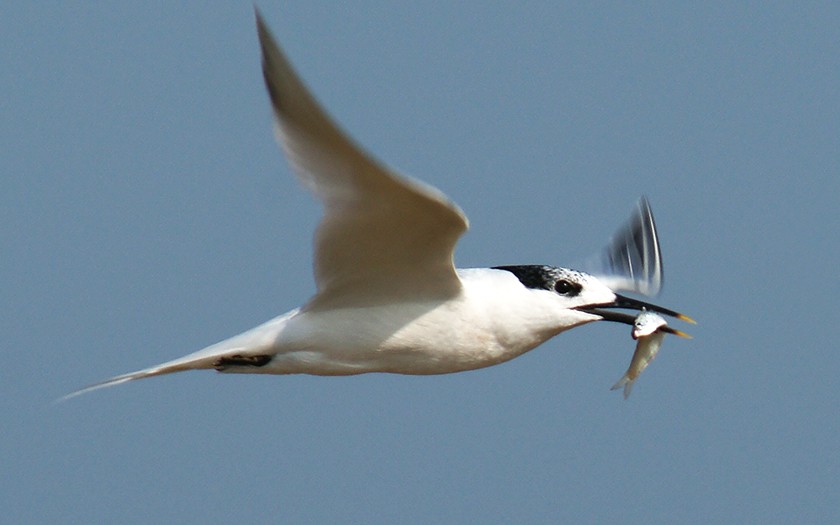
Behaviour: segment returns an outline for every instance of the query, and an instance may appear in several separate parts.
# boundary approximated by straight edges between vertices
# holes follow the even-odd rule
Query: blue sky
[[[554,523],[824,523],[840,521],[837,314],[840,212],[840,8],[827,3],[582,4],[555,2],[485,3],[309,2],[259,3],[267,21],[307,83],[346,130],[384,162],[440,188],[465,210],[473,223],[455,255],[460,267],[536,263],[570,265],[600,248],[643,193],[649,196],[659,227],[667,276],[659,302],[698,318],[692,342],[670,338],[627,402],[609,388],[625,370],[634,349],[627,329],[604,322],[574,330],[507,364],[469,373],[432,377],[373,375],[346,378],[227,376],[191,373],[138,382],[53,405],[52,400],[87,383],[177,357],[249,328],[304,302],[313,291],[310,243],[320,208],[294,180],[273,139],[250,4],[165,3],[20,3],[3,7],[0,23],[2,170],[0,174],[0,345],[7,360],[0,373],[3,520],[11,522]]]

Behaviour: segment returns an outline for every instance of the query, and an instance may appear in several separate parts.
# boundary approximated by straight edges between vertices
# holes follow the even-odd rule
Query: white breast
[[[460,295],[445,301],[430,301],[302,312],[290,319],[278,334],[272,349],[276,357],[258,372],[281,374],[302,373],[321,375],[345,375],[372,372],[387,372],[407,374],[440,374],[485,367],[511,359],[533,348],[556,334],[581,322],[579,318],[569,319],[568,310],[557,308],[551,292],[536,293],[523,287],[513,275],[506,271],[474,269],[458,271],[464,287]]]

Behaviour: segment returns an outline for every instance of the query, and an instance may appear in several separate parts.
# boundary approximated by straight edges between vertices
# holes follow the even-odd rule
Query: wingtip
[[[267,29],[262,13],[257,5],[253,3],[253,7],[256,25],[259,33],[263,33]]]
[[[132,380],[138,377],[134,374],[127,374],[125,375],[117,376],[103,381],[86,386],[78,390],[69,393],[55,400],[52,404],[60,404],[71,399],[99,389],[118,385]]]
[[[100,389],[119,385],[131,381],[172,373],[183,369],[165,364],[137,371],[119,375],[84,387],[78,390],[72,392],[56,400],[56,403],[60,403],[87,393]]]
[[[259,8],[254,4],[254,14],[257,31],[263,58],[264,60],[271,46],[277,47],[274,37]]]
[[[642,210],[642,214],[646,216],[652,217],[652,213],[649,199],[648,199],[647,195],[643,194],[639,197],[638,204],[639,208]]]

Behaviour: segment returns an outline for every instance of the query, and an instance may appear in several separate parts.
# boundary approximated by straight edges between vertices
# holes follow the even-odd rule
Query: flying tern
[[[362,149],[334,123],[298,77],[257,10],[256,19],[264,79],[275,118],[276,135],[296,174],[322,203],[325,210],[314,238],[314,273],[317,291],[306,304],[245,332],[178,359],[96,383],[65,397],[134,380],[189,370],[208,369],[226,373],[349,375],[375,372],[418,375],[451,373],[491,366],[513,359],[568,329],[602,319],[632,324],[634,317],[610,309],[645,309],[690,321],[688,317],[671,310],[617,294],[621,290],[656,295],[662,283],[662,266],[655,224],[647,200],[641,200],[632,218],[598,259],[588,265],[595,273],[543,265],[498,266],[493,268],[455,269],[453,253],[457,240],[469,228],[465,214],[439,190],[391,170]]]

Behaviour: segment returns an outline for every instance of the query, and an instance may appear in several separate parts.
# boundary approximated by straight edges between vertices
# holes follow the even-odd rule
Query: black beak
[[[637,310],[646,310],[656,312],[694,324],[697,322],[690,317],[672,310],[649,303],[616,294],[616,298],[614,302],[610,303],[579,308],[582,311],[600,316],[607,321],[617,322],[630,325],[633,325],[636,317],[626,313],[611,311],[604,308],[613,308]],[[691,337],[683,332],[671,328],[666,325],[661,328],[662,331],[683,337]]]
[[[602,307],[638,310],[646,310],[655,312],[670,316],[696,325],[696,321],[685,315],[672,310],[649,303],[624,296],[616,294],[616,299],[612,304],[602,305]]]

